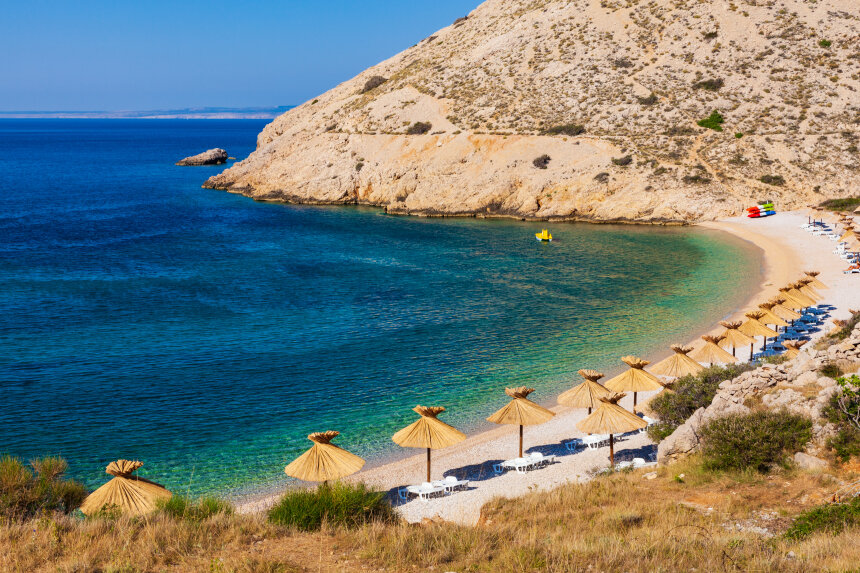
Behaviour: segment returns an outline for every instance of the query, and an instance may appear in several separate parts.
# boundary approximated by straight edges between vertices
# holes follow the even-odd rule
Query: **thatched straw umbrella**
[[[666,376],[672,378],[678,378],[700,372],[705,368],[687,355],[694,349],[691,347],[686,347],[676,344],[669,346],[673,351],[672,355],[652,366],[650,372],[659,376]]]
[[[792,289],[789,287],[783,287],[779,289],[780,293],[779,297],[783,299],[781,304],[793,310],[801,311],[809,305],[796,297],[791,293]]]
[[[763,348],[766,348],[767,338],[774,337],[778,337],[778,333],[759,321],[765,315],[760,311],[752,311],[745,314],[748,320],[741,325],[738,330],[744,334],[751,337],[759,336],[763,336]],[[751,358],[752,360],[753,346],[751,343]]]
[[[736,358],[736,349],[742,346],[751,345],[751,349],[755,339],[739,331],[742,322],[738,321],[721,321],[720,324],[727,329],[720,335],[720,345],[724,347],[728,345],[732,346],[732,356]]]
[[[340,434],[336,430],[309,434],[308,439],[315,443],[312,447],[285,467],[285,473],[290,476],[305,481],[324,482],[348,476],[360,470],[365,463],[363,459],[329,442]]]
[[[445,407],[427,407],[419,405],[412,409],[421,416],[420,418],[408,426],[395,433],[392,438],[394,442],[403,447],[426,448],[427,458],[427,481],[431,482],[431,449],[439,449],[451,446],[465,439],[466,435],[453,427],[437,419],[438,415],[445,411]]]
[[[812,299],[799,291],[796,287],[794,283],[787,286],[788,290],[784,293],[793,297],[797,300],[804,305],[804,308],[814,306],[815,300]]]
[[[590,415],[593,408],[599,404],[599,399],[611,395],[610,391],[596,381],[605,376],[601,373],[593,370],[584,369],[578,371],[578,374],[583,377],[584,381],[571,389],[564,392],[558,396],[558,403],[565,406],[576,408],[587,408]]]
[[[701,363],[705,363],[710,365],[719,364],[737,363],[737,358],[719,346],[719,343],[725,339],[721,336],[704,335],[701,337],[705,342],[704,346],[690,353],[690,357]]]
[[[797,341],[787,341],[783,344],[786,348],[784,355],[786,358],[791,359],[796,358],[799,354],[799,349],[807,342],[803,340],[799,340]]]
[[[768,302],[758,304],[759,310],[764,314],[759,320],[766,325],[773,325],[777,327],[788,327],[789,323],[784,320],[780,317],[772,310],[776,303]]]
[[[633,405],[635,409],[637,401],[637,393],[644,391],[661,390],[663,386],[656,376],[643,369],[651,362],[634,356],[625,356],[620,359],[630,367],[627,371],[607,381],[604,386],[614,392],[621,392],[632,391],[634,396]]]
[[[499,424],[511,424],[519,426],[519,456],[522,457],[523,451],[523,425],[537,425],[549,421],[555,413],[529,400],[526,396],[534,392],[534,388],[524,387],[506,388],[505,393],[512,398],[509,403],[489,417],[488,421]]]
[[[155,510],[158,500],[166,500],[172,497],[172,493],[160,485],[138,476],[132,474],[144,464],[139,461],[120,460],[109,463],[105,472],[115,477],[90,494],[79,508],[85,515],[93,515],[103,510],[109,510],[118,509],[121,513],[132,516],[142,515]]]
[[[614,468],[614,434],[634,431],[647,427],[647,423],[642,419],[618,405],[618,401],[626,394],[616,394],[609,397],[601,398],[599,405],[594,412],[576,424],[577,428],[584,433],[595,434],[610,434],[610,458],[611,464]]]
[[[787,300],[782,295],[769,299],[769,303],[773,303],[774,306],[771,309],[772,312],[785,320],[790,320],[792,321],[801,318],[801,314],[793,310],[782,304]]]
[[[804,273],[807,277],[811,279],[811,281],[809,284],[815,288],[821,289],[825,289],[829,288],[822,282],[817,278],[821,272],[815,271],[804,271]]]
[[[822,298],[821,293],[818,292],[808,284],[813,281],[810,279],[801,279],[794,283],[794,287],[804,296],[810,299],[814,302],[819,302]]]

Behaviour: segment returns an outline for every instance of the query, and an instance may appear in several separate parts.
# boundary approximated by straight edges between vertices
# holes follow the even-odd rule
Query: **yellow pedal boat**
[[[543,242],[550,242],[553,240],[552,236],[547,229],[543,229],[540,233],[535,233],[536,240]]]

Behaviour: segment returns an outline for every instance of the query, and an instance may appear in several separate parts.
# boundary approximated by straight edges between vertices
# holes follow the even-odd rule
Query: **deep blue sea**
[[[217,146],[241,159],[251,152],[264,121],[214,120],[0,120],[0,451],[25,458],[56,453],[70,461],[70,473],[93,487],[106,481],[106,463],[118,458],[143,459],[142,473],[181,493],[236,493],[285,483],[284,465],[309,446],[307,433],[332,429],[343,432],[337,443],[374,461],[405,453],[390,441],[391,434],[414,419],[414,404],[445,405],[445,420],[470,432],[486,427],[483,418],[506,402],[505,385],[534,385],[537,400],[548,401],[576,381],[578,368],[621,371],[620,355],[655,355],[740,306],[760,277],[758,253],[726,235],[700,229],[576,224],[550,225],[557,242],[540,245],[533,236],[544,225],[506,220],[432,219],[388,216],[372,208],[294,206],[264,203],[199,186],[222,167],[175,167],[177,159]]]

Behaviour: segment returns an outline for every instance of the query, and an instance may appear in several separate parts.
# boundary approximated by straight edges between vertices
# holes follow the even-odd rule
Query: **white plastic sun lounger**
[[[592,449],[596,449],[604,445],[608,445],[609,435],[605,434],[593,434],[582,438],[582,442],[587,448]]]
[[[533,461],[536,466],[541,467],[550,464],[554,462],[556,457],[555,455],[544,455],[540,452],[532,452],[526,459]]]
[[[432,482],[433,487],[442,487],[449,493],[455,490],[465,488],[470,484],[469,480],[459,480],[454,476],[447,476],[442,480]]]
[[[432,496],[445,493],[445,487],[437,486],[429,482],[424,482],[423,484],[416,486],[407,486],[406,489],[407,492],[418,496],[421,500],[425,501],[429,500]]]
[[[525,473],[536,465],[534,461],[530,458],[514,458],[516,459],[507,460],[502,462],[502,466],[506,468],[513,469],[519,473]]]

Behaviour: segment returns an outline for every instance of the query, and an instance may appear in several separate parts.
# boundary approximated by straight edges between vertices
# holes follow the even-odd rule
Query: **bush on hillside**
[[[416,135],[425,134],[429,132],[432,128],[432,124],[428,122],[415,122],[407,128],[406,134],[411,135]]]
[[[631,164],[633,160],[631,155],[627,155],[617,158],[612,158],[611,160],[614,165],[621,166],[627,166]]]
[[[162,501],[158,504],[158,511],[163,514],[168,515],[176,519],[199,522],[219,514],[229,515],[233,513],[233,509],[230,504],[215,497],[204,497],[194,501],[185,496],[178,495],[174,495],[170,498]]]
[[[703,89],[709,91],[718,91],[724,84],[724,80],[720,78],[712,79],[699,81],[693,84],[694,89]]]
[[[18,459],[7,455],[0,459],[0,516],[12,519],[24,519],[47,513],[58,512],[67,514],[78,508],[87,496],[87,490],[78,482],[64,478],[68,465],[61,457],[48,457],[32,460],[29,468]]]
[[[836,211],[852,211],[859,207],[860,207],[860,196],[850,197],[826,200],[818,205],[829,210]]]
[[[361,92],[362,93],[366,93],[372,90],[386,82],[387,78],[378,75],[374,75],[367,80]]]
[[[277,524],[295,527],[300,530],[309,531],[319,530],[324,523],[351,528],[375,521],[389,523],[397,522],[397,516],[387,499],[385,492],[372,491],[364,484],[346,484],[337,482],[333,484],[323,484],[312,490],[296,490],[286,493],[268,513],[268,520]]]
[[[830,535],[837,535],[846,528],[860,526],[860,497],[855,497],[849,503],[841,504],[829,504],[813,508],[798,515],[791,526],[784,535],[788,539],[796,541],[803,539],[817,532],[824,532]]]
[[[538,157],[533,160],[533,164],[536,168],[543,169],[547,169],[551,156],[544,154]]]
[[[682,424],[700,407],[706,407],[711,403],[719,388],[719,384],[724,381],[733,379],[746,371],[752,370],[755,366],[745,363],[724,366],[713,366],[704,370],[696,375],[690,375],[680,378],[675,384],[672,392],[664,392],[656,396],[649,404],[650,409],[654,412],[659,419],[657,423],[650,426],[648,432],[653,441],[658,442],[672,433],[676,428]]]
[[[837,433],[828,440],[828,446],[832,448],[837,459],[843,463],[848,461],[853,457],[860,456],[860,376],[853,374],[852,376],[837,378],[838,392],[833,395],[824,413],[828,420],[836,426]]]
[[[777,186],[782,186],[785,184],[785,180],[783,176],[779,175],[773,175],[767,174],[760,177],[760,181],[766,184]]]
[[[705,468],[713,470],[754,470],[765,473],[773,466],[786,463],[788,457],[801,450],[812,437],[812,423],[810,419],[787,411],[763,411],[740,415],[731,415],[715,419],[703,426],[701,430],[703,460]]]
[[[653,92],[649,96],[643,97],[638,97],[636,98],[639,104],[645,106],[650,106],[655,104],[658,102],[658,98]]]
[[[716,110],[714,110],[709,117],[698,121],[696,125],[717,131],[724,131],[721,125],[725,121],[722,115]]]
[[[583,125],[575,124],[564,124],[550,127],[544,130],[543,134],[550,135],[559,135],[576,136],[585,132],[585,128]]]

